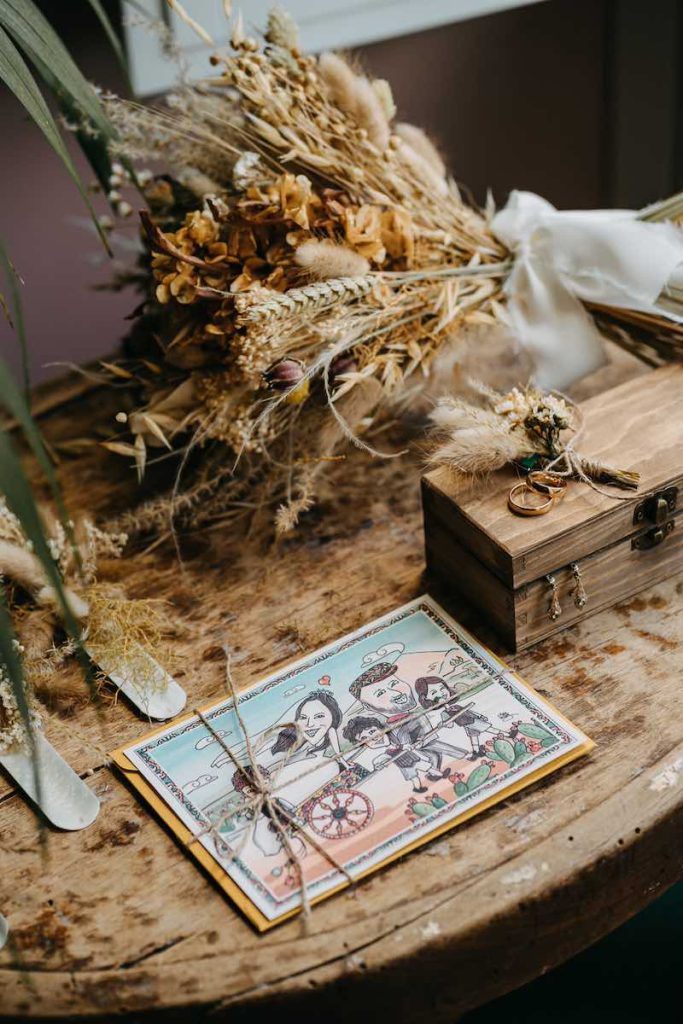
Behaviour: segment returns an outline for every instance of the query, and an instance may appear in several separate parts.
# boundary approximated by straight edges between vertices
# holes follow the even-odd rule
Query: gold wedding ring
[[[551,472],[537,470],[529,472],[526,481],[527,485],[532,489],[544,495],[548,495],[552,497],[556,500],[560,500],[565,494],[567,487],[567,479]]]
[[[553,506],[556,499],[551,495],[544,495],[529,486],[525,480],[511,487],[508,498],[508,506],[513,513],[522,516],[537,516],[547,514]],[[521,500],[523,495],[534,496],[534,504],[529,504]]]

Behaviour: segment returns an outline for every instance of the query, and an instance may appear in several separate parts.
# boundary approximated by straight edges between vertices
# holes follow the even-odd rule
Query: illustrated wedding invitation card
[[[432,599],[425,595],[275,673],[238,695],[237,710],[228,698],[160,729],[114,753],[114,761],[259,929],[269,928],[301,908],[303,899],[311,904],[422,844],[592,749],[592,742],[445,613]]]

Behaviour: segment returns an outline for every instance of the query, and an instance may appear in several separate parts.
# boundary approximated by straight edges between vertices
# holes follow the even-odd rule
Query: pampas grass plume
[[[401,122],[394,125],[394,132],[405,142],[424,160],[431,165],[441,178],[446,178],[446,167],[435,145],[422,129],[409,123]]]
[[[356,97],[355,116],[361,127],[365,129],[369,140],[380,152],[384,152],[388,146],[390,134],[389,124],[381,101],[371,82],[367,78],[356,77],[355,90]]]
[[[279,7],[271,8],[268,17],[266,39],[270,44],[292,51],[299,51],[299,35],[296,23],[288,12]]]
[[[0,540],[0,574],[20,584],[29,594],[38,591],[45,586],[45,575],[41,564],[37,557],[25,548]]]
[[[390,135],[389,122],[386,106],[386,94],[382,97],[367,78],[355,74],[347,62],[337,54],[326,52],[320,55],[318,62],[318,69],[330,93],[332,99],[340,109],[353,115],[359,125],[366,131],[369,141],[382,153],[388,145]]]
[[[318,59],[318,69],[327,87],[333,102],[343,110],[349,113],[355,114],[356,93],[355,92],[356,76],[350,66],[340,55],[330,52],[323,52]]]
[[[435,434],[441,438],[427,460],[432,467],[447,466],[459,473],[470,476],[484,475],[498,469],[528,453],[523,438],[515,434],[507,423],[494,413],[487,410],[478,408],[458,399],[445,399],[438,403],[430,416]]]
[[[516,440],[508,430],[483,426],[477,426],[458,430],[440,444],[430,455],[429,462],[432,467],[445,466],[465,475],[483,475],[501,468],[520,456],[519,446]]]
[[[392,121],[396,114],[397,110],[390,83],[384,79],[373,79],[371,85],[381,103],[383,111],[388,122]]]
[[[306,241],[297,248],[295,255],[295,259],[298,265],[314,278],[320,280],[326,280],[336,278],[362,276],[369,272],[369,263],[364,257],[348,248],[328,240],[321,240],[311,239]]]
[[[446,196],[448,192],[448,183],[431,162],[427,160],[408,143],[400,137],[396,152],[404,166],[409,170],[417,182],[426,191],[432,191],[441,196]]]

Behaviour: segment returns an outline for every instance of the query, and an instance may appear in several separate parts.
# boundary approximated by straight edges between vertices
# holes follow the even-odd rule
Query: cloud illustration
[[[195,749],[200,750],[205,748],[217,741],[216,737],[210,734],[197,741],[195,745]],[[215,730],[217,737],[223,738],[231,734],[231,731],[219,730]]]
[[[305,684],[301,684],[292,687],[287,690],[283,693],[283,697],[287,698],[305,689]]]
[[[203,774],[185,784],[182,788],[185,793],[191,793],[217,780],[218,776],[207,774]]]
[[[405,645],[397,642],[381,646],[375,651],[369,652],[364,655],[362,659],[362,665],[366,667],[382,661],[394,662],[405,649]]]

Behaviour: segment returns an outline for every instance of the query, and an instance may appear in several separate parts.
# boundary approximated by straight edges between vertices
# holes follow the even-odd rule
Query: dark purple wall
[[[424,125],[440,142],[458,180],[466,184],[481,201],[489,185],[500,203],[512,187],[536,190],[560,206],[594,206],[605,202],[605,69],[607,0],[552,0],[543,3],[369,46],[361,54],[373,74],[391,80],[401,118]],[[0,152],[0,233],[24,282],[24,303],[34,381],[61,372],[45,364],[56,361],[88,361],[111,352],[126,327],[124,319],[135,301],[131,295],[92,291],[95,284],[106,281],[112,268],[92,262],[102,259],[102,250],[91,228],[75,226],[74,220],[85,221],[85,209],[71,181],[34,126],[28,123],[12,96],[0,95],[3,142]],[[89,78],[115,90],[121,88],[120,70],[85,0],[43,5]],[[16,367],[16,341],[4,321],[0,327],[0,348]],[[130,222],[127,232],[133,235],[137,227]],[[90,174],[78,157],[86,180]]]

